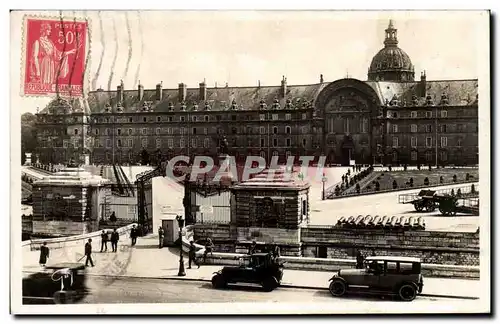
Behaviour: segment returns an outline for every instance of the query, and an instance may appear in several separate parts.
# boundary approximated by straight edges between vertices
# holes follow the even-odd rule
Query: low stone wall
[[[394,255],[420,257],[424,263],[475,266],[479,265],[479,233],[459,232],[407,231],[390,232],[382,230],[359,229],[353,230],[322,226],[309,226],[302,228],[301,234],[303,257],[317,257],[319,247],[326,248],[327,258],[344,258],[353,257],[359,249],[363,255],[369,255],[374,252],[378,255]]]
[[[355,268],[356,263],[356,259],[330,259],[320,258],[298,257],[285,257],[280,257],[280,261],[284,262],[284,268],[292,270],[330,271],[334,272],[340,269]],[[422,276],[431,277],[458,278],[479,279],[480,272],[478,266],[460,266],[433,264],[424,264],[422,266]],[[208,255],[206,260],[207,264],[218,265],[231,265],[235,266],[239,265],[239,259],[245,254],[227,253],[222,253],[214,252],[213,255]]]
[[[83,248],[84,245],[90,237],[95,242],[100,242],[100,236],[103,231],[97,231],[95,232],[85,234],[67,237],[44,239],[38,239],[27,241],[22,242],[23,250],[39,250],[45,241],[50,249],[59,249],[79,247]],[[121,240],[129,235],[132,226],[138,224],[131,224],[124,227],[117,229]]]

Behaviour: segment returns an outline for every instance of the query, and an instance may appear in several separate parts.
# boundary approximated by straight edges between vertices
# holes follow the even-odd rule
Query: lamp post
[[[184,225],[184,219],[181,218],[183,217],[179,215],[175,217],[178,222],[179,228],[179,236],[180,252],[179,269],[178,276],[186,276],[184,265],[183,255],[182,244],[182,229]]]
[[[327,180],[327,178],[325,174],[326,173],[323,173],[322,180],[322,200],[325,200],[325,184]]]

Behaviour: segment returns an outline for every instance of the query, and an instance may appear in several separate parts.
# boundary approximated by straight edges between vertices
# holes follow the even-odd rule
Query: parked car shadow
[[[321,297],[330,297],[334,301],[342,299],[356,300],[363,301],[387,301],[391,302],[393,301],[397,301],[396,297],[392,296],[381,296],[369,294],[355,293],[351,292],[342,297],[336,297],[332,296],[330,292],[326,290],[319,290],[313,294],[316,296]]]
[[[255,292],[265,292],[265,291],[262,287],[258,286],[253,286],[241,284],[228,284],[226,288],[220,288],[216,290],[225,291],[236,291]],[[201,289],[205,289],[214,290],[214,289],[210,283],[205,283],[200,286]],[[278,289],[280,288],[275,288]]]

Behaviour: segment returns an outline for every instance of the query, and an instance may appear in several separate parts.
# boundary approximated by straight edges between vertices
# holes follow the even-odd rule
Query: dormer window
[[[198,109],[198,105],[196,102],[193,106],[193,111],[197,111]]]
[[[182,102],[180,108],[181,111],[186,111],[186,106],[185,102]]]
[[[231,109],[233,110],[237,110],[238,108],[238,107],[235,100],[232,101]]]
[[[210,104],[209,106],[209,102],[205,102],[204,109],[207,111],[211,109]]]
[[[280,105],[278,99],[276,98],[275,100],[274,98],[273,109],[279,109],[280,107]]]
[[[433,101],[431,95],[427,95],[426,98],[426,104],[429,105],[433,105]]]
[[[105,111],[106,113],[110,113],[112,109],[111,110],[111,106],[108,102],[105,106]]]
[[[292,101],[291,99],[287,99],[286,104],[286,108],[288,109],[292,109],[293,107]]]
[[[145,101],[143,104],[142,110],[144,111],[148,111],[149,108],[147,103]]]
[[[171,111],[175,110],[174,109],[174,106],[172,102],[169,102],[168,106],[168,110]]]
[[[418,103],[418,100],[416,95],[414,93],[412,96],[412,103],[415,107]]]
[[[263,99],[261,99],[260,102],[260,109],[266,109],[267,107],[267,105]]]
[[[443,105],[447,105],[448,103],[448,97],[444,92],[441,96],[441,100],[440,104]]]

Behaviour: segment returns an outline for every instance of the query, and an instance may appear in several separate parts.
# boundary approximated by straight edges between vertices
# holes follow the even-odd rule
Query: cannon
[[[430,190],[422,190],[417,194],[402,194],[398,196],[399,203],[404,204],[413,204],[416,211],[419,212],[424,211],[431,212],[435,210],[437,206],[436,191]]]

